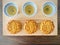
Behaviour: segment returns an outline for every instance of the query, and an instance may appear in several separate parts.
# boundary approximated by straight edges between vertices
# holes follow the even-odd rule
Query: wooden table
[[[12,40],[14,40],[20,43],[25,44],[60,44],[60,0],[58,0],[59,4],[58,5],[58,33],[59,31],[58,36],[51,36],[53,37],[49,36],[48,37],[46,36],[47,37],[43,36],[20,36],[22,37],[18,36],[11,36],[13,37],[8,36],[6,37]]]

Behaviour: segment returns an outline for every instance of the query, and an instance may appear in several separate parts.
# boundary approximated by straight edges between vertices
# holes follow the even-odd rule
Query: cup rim
[[[49,17],[54,16],[55,12],[56,14],[57,9],[55,3],[51,1],[46,1],[42,6],[42,11],[43,15]],[[50,2],[49,6],[50,4],[54,5],[52,7],[54,6],[54,9],[52,13],[47,15],[47,14],[44,13],[43,8],[46,3],[47,3]],[[55,10],[55,11],[54,12],[54,10]]]
[[[18,13],[18,7],[17,4],[13,2],[9,2],[5,4],[3,10],[4,10],[4,13],[6,16],[12,17],[15,16]],[[12,5],[13,6],[16,7],[17,10],[16,14],[14,14],[13,16],[10,16],[10,14],[8,14],[7,9],[6,9],[8,6],[11,6]],[[11,5],[7,5],[11,3]],[[5,7],[6,5],[7,7]],[[13,4],[13,5],[12,4]]]
[[[27,17],[32,17],[36,15],[37,11],[37,6],[34,2],[30,1],[26,2],[25,2],[22,7],[22,13]],[[26,14],[24,11],[24,6],[26,6],[26,3],[31,3],[33,4],[33,6],[35,9],[34,13],[31,15]],[[32,4],[30,4],[30,5],[31,5]],[[35,7],[34,6],[35,4]]]

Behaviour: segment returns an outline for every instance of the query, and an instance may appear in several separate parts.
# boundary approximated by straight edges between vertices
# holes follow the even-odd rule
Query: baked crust
[[[31,34],[37,31],[37,23],[33,20],[30,20],[26,21],[26,22],[24,26],[27,33]]]
[[[54,29],[54,23],[50,20],[43,20],[42,22],[41,20],[40,26],[39,24],[41,32],[46,34],[50,34]]]
[[[19,21],[15,20],[10,20],[12,21],[8,22],[8,27],[7,25],[8,30],[11,34],[15,34],[21,31],[22,27],[22,25]]]

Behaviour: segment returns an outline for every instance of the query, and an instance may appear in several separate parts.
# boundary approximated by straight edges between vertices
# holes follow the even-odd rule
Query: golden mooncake
[[[26,22],[24,26],[25,29],[28,34],[31,34],[37,31],[37,23],[33,20],[30,20],[26,21]]]
[[[21,31],[22,27],[22,25],[19,21],[15,20],[10,20],[12,21],[8,22],[8,27],[7,25],[8,30],[11,34],[15,34]]]
[[[41,21],[40,25],[39,23],[40,31],[45,34],[50,34],[54,29],[54,23],[50,20],[44,20],[42,21]]]

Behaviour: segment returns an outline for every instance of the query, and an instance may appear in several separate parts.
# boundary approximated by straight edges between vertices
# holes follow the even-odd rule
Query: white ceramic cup
[[[45,2],[42,7],[42,11],[43,15],[48,16],[46,17],[50,17],[53,16],[56,12],[57,10],[55,4],[52,2]],[[46,5],[50,5],[52,8],[52,13],[47,15],[47,14],[44,13],[43,9]]]
[[[8,15],[7,8],[10,6],[14,6],[15,7],[17,11],[15,15],[14,16],[18,13],[18,7],[15,3],[11,2],[7,2],[9,3],[5,4],[4,8],[4,12],[6,16],[12,17],[9,13]]]
[[[31,17],[35,16],[35,15],[37,12],[37,7],[35,3],[33,2],[26,2],[22,7],[22,13],[27,17]],[[34,8],[34,13],[31,15],[26,14],[25,11],[25,7],[28,5],[32,5]]]

